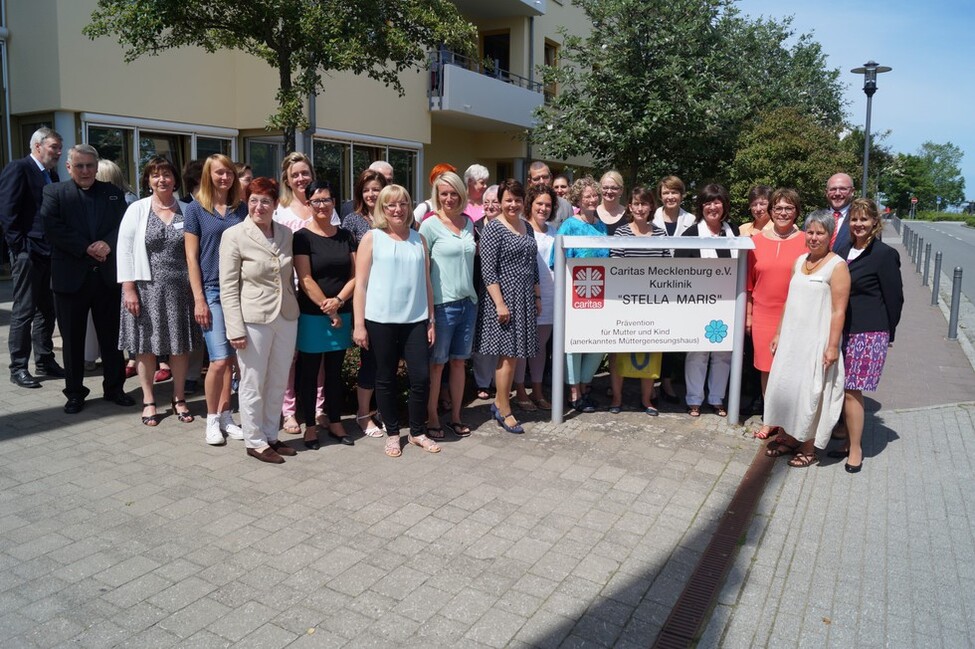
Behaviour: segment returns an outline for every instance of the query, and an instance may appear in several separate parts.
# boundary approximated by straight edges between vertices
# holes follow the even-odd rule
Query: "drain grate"
[[[720,588],[737,553],[738,542],[748,525],[771,471],[775,459],[764,455],[764,446],[760,446],[723,515],[715,532],[652,646],[658,649],[682,649],[694,646],[713,607]]]

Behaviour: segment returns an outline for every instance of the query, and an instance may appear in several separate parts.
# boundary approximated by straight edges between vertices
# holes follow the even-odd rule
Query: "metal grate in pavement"
[[[712,610],[720,588],[733,562],[738,549],[739,540],[747,527],[773,467],[774,458],[765,457],[763,444],[758,450],[741,481],[715,532],[652,646],[657,649],[681,649],[694,646]]]

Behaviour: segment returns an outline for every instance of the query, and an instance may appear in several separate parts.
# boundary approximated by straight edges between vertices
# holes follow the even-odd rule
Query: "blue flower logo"
[[[720,343],[728,336],[728,325],[720,320],[712,320],[705,326],[705,337],[712,343]]]

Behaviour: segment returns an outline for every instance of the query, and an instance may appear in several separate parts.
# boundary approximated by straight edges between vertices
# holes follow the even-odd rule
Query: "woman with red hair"
[[[247,186],[248,217],[241,223],[227,230],[221,239],[219,261],[220,292],[229,343],[237,352],[241,375],[238,393],[244,439],[248,455],[264,462],[283,464],[283,456],[295,455],[296,451],[278,440],[280,413],[296,343],[299,309],[295,290],[292,241],[293,235],[288,227],[274,221],[272,217],[278,197],[278,183],[270,178],[256,178]]]

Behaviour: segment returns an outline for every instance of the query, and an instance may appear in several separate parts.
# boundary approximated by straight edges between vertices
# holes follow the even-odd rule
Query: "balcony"
[[[543,88],[541,84],[497,67],[489,63],[484,63],[444,50],[430,53],[429,66],[429,103],[431,112],[458,126],[488,130],[502,129],[511,127],[528,128],[534,124],[533,111],[544,102]]]
[[[546,11],[547,0],[453,0],[460,12],[469,18],[481,19],[504,18],[519,16],[523,17],[544,15]]]

